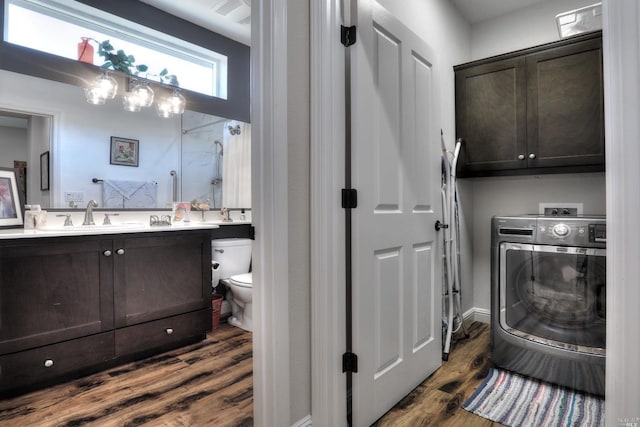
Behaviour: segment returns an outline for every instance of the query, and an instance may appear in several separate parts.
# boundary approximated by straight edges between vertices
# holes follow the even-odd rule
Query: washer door
[[[584,352],[602,354],[605,348],[606,264],[605,250],[601,249],[522,244],[502,243],[500,247],[500,323],[502,328],[513,334],[535,341],[550,345]]]

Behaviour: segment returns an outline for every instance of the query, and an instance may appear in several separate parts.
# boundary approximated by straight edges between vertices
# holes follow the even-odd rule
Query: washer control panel
[[[557,236],[558,237],[566,237],[570,234],[571,228],[567,225],[563,223],[560,223],[553,226],[552,229],[553,234]]]
[[[606,225],[604,220],[575,217],[571,218],[566,218],[540,217],[537,222],[537,241],[544,244],[579,245],[600,247],[604,247],[606,243]]]

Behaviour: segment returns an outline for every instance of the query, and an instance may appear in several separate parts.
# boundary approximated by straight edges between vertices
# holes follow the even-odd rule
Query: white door
[[[352,185],[358,192],[358,207],[353,210],[353,350],[358,356],[358,372],[353,375],[353,426],[369,426],[441,365],[441,327],[440,246],[434,225],[440,214],[440,128],[437,111],[437,87],[434,74],[434,55],[430,47],[373,0],[357,0],[357,43],[351,47],[352,127]]]

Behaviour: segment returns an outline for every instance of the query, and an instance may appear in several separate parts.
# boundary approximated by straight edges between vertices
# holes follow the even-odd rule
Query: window
[[[78,47],[83,37],[91,39],[90,43],[94,50],[93,63],[100,67],[104,62],[104,58],[98,55],[98,43],[108,40],[115,50],[122,50],[128,55],[134,55],[136,65],[144,64],[149,68],[138,75],[152,80],[161,81],[160,73],[166,68],[169,75],[175,75],[181,88],[220,98],[227,99],[227,57],[223,55],[107,13],[76,2],[52,0],[47,1],[33,0],[5,0],[4,41],[71,59],[78,60]]]

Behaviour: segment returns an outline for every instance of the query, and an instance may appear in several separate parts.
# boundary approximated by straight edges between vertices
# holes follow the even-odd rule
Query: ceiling
[[[140,0],[143,2],[172,14],[247,45],[250,45],[250,32],[251,0]],[[450,0],[467,21],[472,24],[509,13],[547,0]]]
[[[250,6],[251,0],[140,0],[145,3],[191,22],[249,46],[250,43],[250,22],[251,10]]]
[[[548,0],[463,0],[450,0],[466,20],[472,24],[503,15],[517,10],[522,9],[534,4],[543,2]]]

